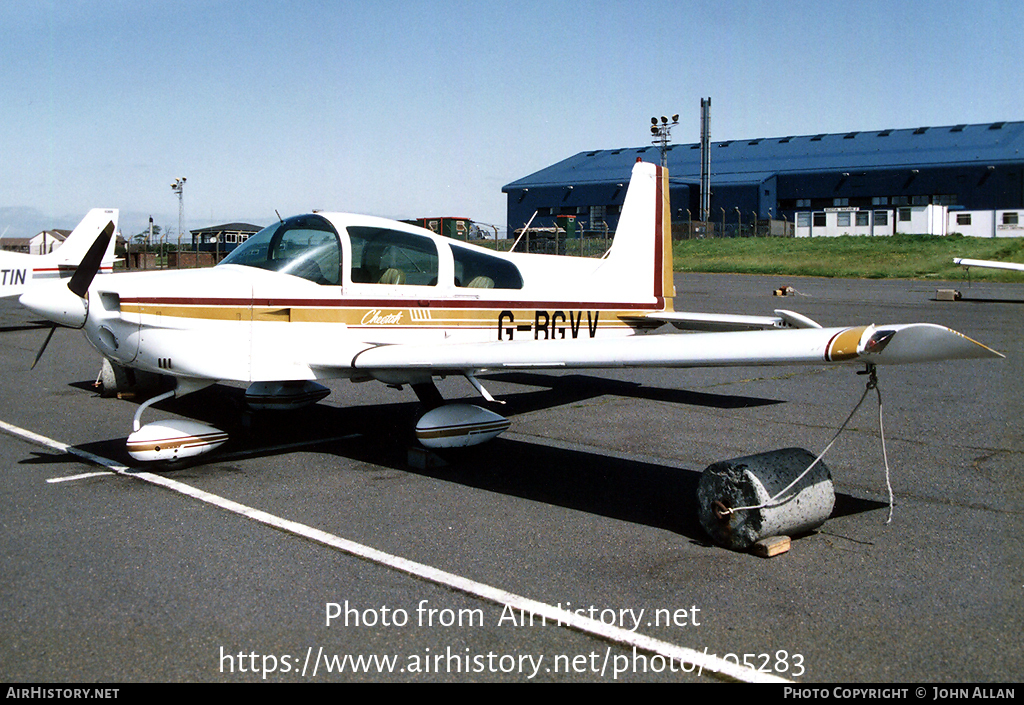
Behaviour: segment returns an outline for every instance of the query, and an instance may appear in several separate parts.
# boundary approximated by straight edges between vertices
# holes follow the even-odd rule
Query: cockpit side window
[[[234,264],[255,267],[297,276],[318,284],[338,286],[341,282],[341,258],[340,239],[334,227],[323,217],[316,215],[306,215],[290,218],[270,226],[251,237],[223,260],[220,264]]]
[[[523,280],[517,266],[505,260],[452,244],[455,275],[455,283],[456,287],[473,288],[520,289],[523,285]]]
[[[377,283],[393,285],[410,285],[433,286],[438,283],[438,255],[436,246],[431,239],[410,233],[378,227],[360,226],[347,227],[352,253],[352,281],[358,283]]]

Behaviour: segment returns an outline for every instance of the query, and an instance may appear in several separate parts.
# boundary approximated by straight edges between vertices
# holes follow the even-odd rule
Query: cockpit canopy
[[[323,217],[316,215],[303,215],[293,217],[264,228],[228,255],[221,263],[243,265],[294,275],[321,284],[340,284],[342,280],[340,238],[333,225]]]
[[[339,285],[344,283],[428,286],[436,286],[440,283],[462,288],[522,289],[523,280],[518,268],[510,262],[469,247],[437,241],[429,236],[376,225],[351,225],[344,229],[351,260],[347,276],[342,238],[332,223],[323,216],[312,214],[292,217],[269,226],[250,238],[224,259],[221,263],[255,267],[297,276],[322,285]],[[446,282],[439,282],[442,271],[451,271]],[[442,259],[452,264],[441,267]]]

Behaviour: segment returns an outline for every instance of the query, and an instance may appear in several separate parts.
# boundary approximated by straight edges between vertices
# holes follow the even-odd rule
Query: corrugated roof
[[[209,234],[225,232],[241,232],[256,233],[264,227],[247,223],[240,223],[236,222],[227,224],[211,226],[192,230],[188,232],[195,234]]]
[[[774,174],[918,166],[996,164],[1024,161],[1024,121],[850,132],[844,133],[721,141],[711,143],[711,177],[720,183],[757,183]],[[582,152],[503,187],[504,192],[523,188],[578,183],[607,183],[627,178],[638,157],[646,161],[660,161],[660,149],[654,146]],[[700,154],[699,143],[670,146],[667,157],[670,177],[681,182],[700,180]]]

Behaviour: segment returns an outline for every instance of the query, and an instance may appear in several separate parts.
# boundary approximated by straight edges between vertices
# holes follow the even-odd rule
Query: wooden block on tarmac
[[[770,536],[762,539],[754,543],[751,550],[754,554],[765,558],[769,558],[789,551],[791,546],[791,541],[789,536]]]

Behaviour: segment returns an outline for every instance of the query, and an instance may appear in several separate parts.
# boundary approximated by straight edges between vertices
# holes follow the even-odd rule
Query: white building
[[[956,233],[974,237],[1024,237],[1024,209],[1012,209],[989,211],[951,210],[947,205],[928,205],[865,209],[853,207],[837,207],[797,213],[795,233],[796,237],[820,237],[893,235],[897,233],[939,235]]]
[[[50,253],[62,244],[71,231],[65,230],[48,230],[39,233],[31,238],[6,238],[0,239],[0,249],[10,251],[38,255]]]
[[[981,237],[1024,237],[1024,210],[1012,210],[980,211],[950,211],[948,221],[948,233],[959,233],[966,236]]]
[[[796,237],[833,237],[846,235],[857,236],[876,236],[893,235],[897,233],[943,235],[948,233],[948,207],[939,205],[921,205],[884,208],[863,209],[855,207],[836,207],[815,211],[798,212],[795,233]]]

